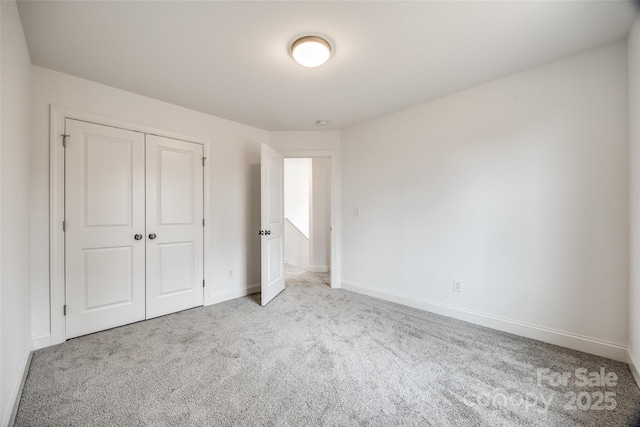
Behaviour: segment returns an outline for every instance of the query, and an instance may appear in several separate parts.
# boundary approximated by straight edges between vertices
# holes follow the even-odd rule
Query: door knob
[[[266,230],[265,233],[265,235],[270,235],[271,233],[271,231],[270,230]]]
[[[141,240],[143,237],[143,235],[141,234],[135,234],[134,239],[137,240]]]
[[[263,230],[259,230],[259,233],[257,234],[262,235],[264,234],[264,231]]]
[[[154,239],[157,237],[155,233],[150,233],[149,235],[149,239],[153,240]]]

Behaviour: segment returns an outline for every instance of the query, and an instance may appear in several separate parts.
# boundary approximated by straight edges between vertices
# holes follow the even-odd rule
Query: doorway
[[[331,269],[331,202],[332,198],[331,189],[331,176],[332,166],[330,157],[310,157],[306,158],[285,158],[284,172],[285,217],[285,262],[290,266],[300,268],[319,273],[329,273]]]

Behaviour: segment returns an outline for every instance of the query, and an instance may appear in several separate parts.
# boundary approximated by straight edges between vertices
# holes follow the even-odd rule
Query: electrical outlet
[[[230,269],[228,274],[228,278],[233,278],[233,271],[234,270]]]
[[[463,286],[462,281],[454,279],[453,284],[453,291],[462,293],[463,291]]]

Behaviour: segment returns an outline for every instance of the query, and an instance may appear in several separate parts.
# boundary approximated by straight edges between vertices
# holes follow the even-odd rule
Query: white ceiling
[[[267,130],[317,130],[316,120],[329,120],[329,129],[340,129],[627,37],[637,9],[631,2],[566,1],[366,2],[322,1],[318,2],[106,1],[19,1],[19,9],[32,60],[34,64]],[[331,59],[322,67],[307,69],[292,61],[287,49],[295,37],[309,33],[326,35],[336,48]]]

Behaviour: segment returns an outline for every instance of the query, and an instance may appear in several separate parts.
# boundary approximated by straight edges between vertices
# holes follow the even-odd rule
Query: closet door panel
[[[147,177],[146,181],[147,273],[147,319],[194,307],[203,305],[203,168],[202,164],[203,152],[202,145],[158,136],[146,135],[146,163]]]
[[[136,233],[141,237],[145,229],[144,134],[75,120],[67,119],[65,124],[67,137],[65,152],[65,213],[66,339],[138,321],[145,319],[145,247],[143,239],[136,240]]]

